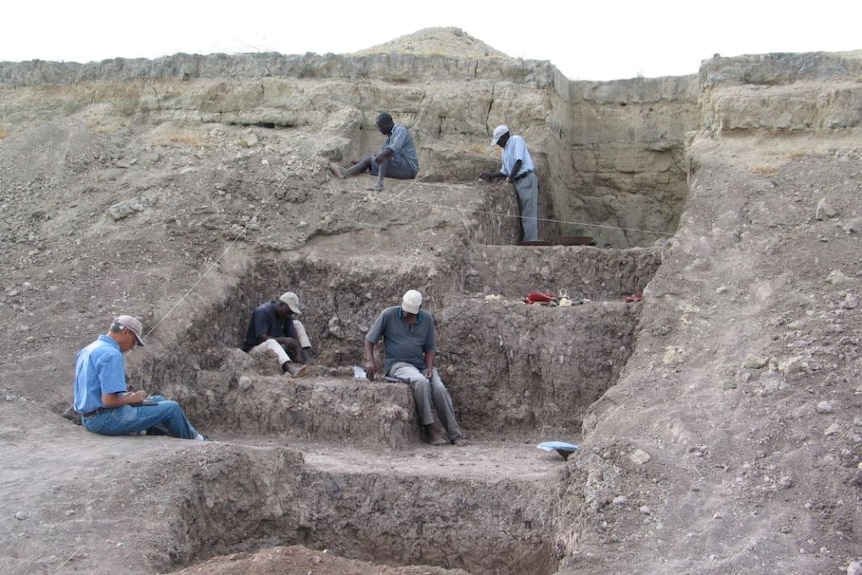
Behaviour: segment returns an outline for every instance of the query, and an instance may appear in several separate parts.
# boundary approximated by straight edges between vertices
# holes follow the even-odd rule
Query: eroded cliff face
[[[38,62],[0,65],[0,249],[4,283],[0,301],[0,373],[3,383],[3,457],[19,489],[0,494],[4,517],[0,562],[10,573],[57,572],[66,567],[98,573],[163,571],[213,555],[283,542],[333,548],[341,555],[395,563],[461,567],[475,573],[623,572],[810,573],[843,570],[857,557],[860,512],[859,339],[859,185],[862,169],[860,54],[766,55],[704,61],[699,75],[598,83],[568,81],[544,61],[392,53],[358,56],[178,55],[153,61],[114,60],[84,65]],[[134,312],[152,331],[146,351],[128,358],[132,379],[180,400],[195,421],[227,438],[199,452],[154,438],[111,438],[116,442],[149,441],[117,458],[115,444],[77,430],[57,416],[68,401],[69,359],[118,312]],[[406,286],[421,288],[439,323],[441,368],[475,446],[456,453],[418,448],[412,398],[400,385],[353,382],[348,366],[362,357],[362,336],[381,307],[396,303]],[[295,284],[306,306],[304,319],[322,358],[313,375],[287,386],[277,369],[236,349],[252,307]],[[499,156],[488,135],[499,122],[526,136],[542,182],[542,236],[591,235],[599,247],[514,247],[511,191],[474,182],[479,171],[497,168]],[[327,168],[368,153],[380,144],[373,117],[384,108],[414,132],[422,164],[419,181],[394,183],[382,194],[368,194],[359,181],[335,181]],[[529,437],[574,435],[583,429],[583,449],[567,461],[537,460]],[[564,289],[584,307],[528,307],[520,300],[528,291]],[[435,504],[406,514],[432,484]],[[116,534],[135,534],[139,546],[117,546]],[[93,468],[104,474],[93,496]],[[145,495],[130,504],[127,486]],[[242,531],[224,527],[239,515]],[[73,538],[87,554],[66,547]]]
[[[499,170],[499,149],[490,145],[490,132],[502,122],[525,137],[538,168],[542,192],[542,240],[561,235],[593,236],[597,244],[620,248],[650,244],[674,232],[685,195],[684,134],[699,127],[697,76],[651,80],[639,79],[607,83],[569,82],[548,63],[501,58],[465,58],[391,53],[367,56],[285,56],[274,54],[203,56],[178,55],[157,60],[115,60],[81,65],[44,62],[0,63],[0,86],[4,91],[0,129],[11,132],[34,121],[78,115],[103,132],[145,124],[168,137],[171,131],[206,130],[220,125],[315,133],[311,151],[335,162],[357,159],[380,144],[373,121],[377,111],[388,110],[414,133],[422,163],[420,181],[473,182],[481,170]]]

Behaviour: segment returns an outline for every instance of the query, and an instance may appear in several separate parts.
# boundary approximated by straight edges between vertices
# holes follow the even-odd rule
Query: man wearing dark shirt
[[[301,377],[307,370],[305,351],[300,343],[300,338],[293,318],[294,314],[301,314],[298,296],[292,292],[286,292],[278,298],[255,308],[249,323],[242,349],[251,354],[264,354],[277,357],[283,372],[295,377]]]

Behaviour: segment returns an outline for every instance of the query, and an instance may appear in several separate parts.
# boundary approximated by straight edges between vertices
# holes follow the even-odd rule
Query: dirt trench
[[[221,282],[221,293],[198,304],[209,314],[207,322],[191,321],[178,338],[189,342],[190,354],[156,353],[134,375],[148,388],[179,400],[195,423],[215,438],[268,453],[266,471],[241,459],[221,466],[214,477],[198,477],[183,498],[173,528],[178,544],[167,563],[186,564],[233,551],[298,544],[376,563],[460,568],[475,574],[545,575],[556,571],[554,491],[565,471],[560,455],[535,450],[538,440],[576,440],[585,410],[614,384],[635,343],[640,304],[625,297],[640,293],[660,263],[660,247],[619,250],[564,246],[530,247],[468,243],[460,253],[426,264],[399,266],[384,258],[324,259],[314,256],[313,247],[281,257],[251,259]],[[438,327],[438,366],[454,400],[459,419],[474,444],[465,448],[430,448],[421,443],[411,392],[403,383],[355,381],[351,365],[362,363],[362,338],[381,309],[398,301],[406,286],[421,289]],[[274,361],[249,356],[238,349],[252,308],[273,296],[272,285],[301,285],[302,318],[319,359],[304,378],[287,380]],[[531,291],[569,294],[574,306],[525,305],[521,299]]]

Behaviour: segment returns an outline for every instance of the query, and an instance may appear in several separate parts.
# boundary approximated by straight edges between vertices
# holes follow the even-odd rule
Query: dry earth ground
[[[7,90],[8,100],[34,98],[31,114],[0,140],[0,388],[0,542],[0,572],[4,574],[125,573],[388,573],[856,573],[862,526],[862,364],[859,309],[862,146],[857,128],[774,132],[745,127],[694,133],[687,143],[689,194],[675,237],[651,249],[511,248],[511,202],[505,189],[460,182],[397,183],[377,197],[364,192],[365,180],[332,181],[328,154],[345,146],[339,136],[288,128],[136,122],[102,104],[68,116],[33,89]],[[196,423],[217,440],[206,444],[155,437],[98,438],[59,416],[68,403],[74,355],[122,311],[143,317],[150,345],[128,357],[131,381],[180,399]],[[432,449],[417,442],[409,395],[394,384],[353,382],[348,368],[361,357],[360,335],[382,306],[394,303],[407,286],[425,289],[440,326],[445,372],[473,446]],[[323,365],[306,381],[289,381],[233,350],[250,308],[286,285],[298,285]],[[578,291],[592,301],[567,309],[531,308],[518,303],[526,287]],[[534,449],[536,440],[562,436],[584,444],[569,460]],[[624,303],[625,294],[643,292],[643,303]],[[492,414],[482,414],[481,401],[493,402]]]

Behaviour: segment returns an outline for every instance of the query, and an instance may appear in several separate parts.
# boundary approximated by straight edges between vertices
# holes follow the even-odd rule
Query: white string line
[[[281,181],[272,192],[260,202],[260,206],[242,229],[221,254],[198,279],[168,310],[146,333],[148,337],[196,288],[207,276],[211,271],[219,265],[221,261],[233,247],[240,238],[244,236],[250,225],[256,222],[258,216],[269,201],[282,187],[292,172],[283,177]],[[249,183],[265,183],[252,181]]]
[[[196,288],[214,268],[218,266],[220,262],[246,232],[249,226],[256,221],[257,217],[270,200],[283,186],[289,176],[296,174],[295,169],[285,176],[271,194],[262,200],[259,207],[250,220],[206,271],[172,306],[144,335],[149,336]],[[422,179],[418,176],[412,180],[407,187],[392,198],[385,199],[375,195],[370,197],[375,201],[383,204],[394,203],[401,203],[423,207],[441,208],[439,205],[399,199],[412,188],[414,184]],[[614,229],[660,235],[671,236],[675,233],[645,230],[606,225],[585,223],[563,220],[540,218],[535,218],[541,221],[555,223],[562,223],[590,227]],[[443,206],[442,209],[473,214],[479,214],[520,219],[520,216],[489,211]],[[454,187],[476,189],[476,187],[466,184],[438,184],[426,182],[422,185],[450,188]],[[33,370],[21,370],[13,372],[7,372],[6,375],[14,375],[44,371],[51,369],[46,367]],[[246,183],[265,185],[272,182],[256,180],[242,180]],[[368,196],[364,192],[356,190],[344,190],[352,194],[362,194]]]
[[[505,213],[448,206],[442,206],[437,204],[424,203],[417,201],[398,199],[411,188],[416,179],[406,189],[392,198],[379,198],[375,195],[373,200],[383,204],[394,203],[400,203],[424,207],[435,208],[472,214],[480,214],[515,219],[521,219],[521,216]],[[536,217],[535,220],[544,222],[566,224],[588,227],[618,230],[656,235],[673,236],[676,232],[665,232],[635,228],[630,228],[605,224],[596,224],[566,220]],[[352,190],[346,190],[348,193],[359,194],[364,192]],[[462,184],[459,186],[475,189],[475,187]],[[434,185],[426,183],[422,185]]]
[[[251,219],[219,256],[201,276],[145,334],[150,335],[196,288],[220,262],[246,232],[249,226],[256,221],[257,217],[268,202],[284,185],[290,174],[285,175],[277,187],[263,200]],[[594,224],[545,218],[536,218],[537,221],[553,223],[561,223],[589,227],[602,228],[658,235],[672,236],[674,233],[598,224]],[[392,198],[377,200],[375,195],[374,200],[384,204],[391,203],[398,203],[431,208],[440,205],[400,199],[405,194],[418,182],[422,179],[417,171],[416,177],[412,179],[407,187]],[[444,206],[444,210],[511,218],[522,219],[518,216],[489,211]],[[244,180],[248,183],[264,185],[269,182],[251,180]],[[353,190],[346,190],[352,194],[365,193]],[[460,187],[475,188],[460,183]],[[423,185],[435,185],[427,183]]]
[[[399,199],[406,193],[418,182],[426,176],[419,177],[417,172],[417,177],[411,180],[409,184],[405,189],[398,192],[394,197],[385,199],[373,196],[373,201],[385,204],[390,203],[404,203],[424,207],[432,207],[441,209],[466,213],[487,215],[520,220],[522,216],[505,213],[448,206],[442,206],[438,204],[427,204]],[[537,217],[536,220],[551,223],[566,224],[586,227],[636,232],[653,235],[674,236],[676,232],[667,232],[626,227],[607,224],[598,224],[576,221]],[[478,189],[473,185],[456,183],[450,184],[423,182],[423,186],[450,188],[464,188],[472,190]],[[344,190],[349,193],[357,195],[361,194],[367,196],[367,191],[353,190]],[[246,180],[250,183],[267,183]]]

